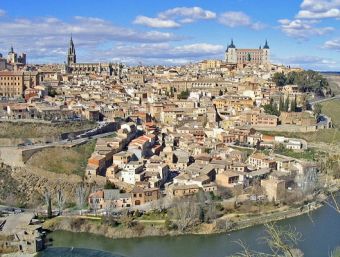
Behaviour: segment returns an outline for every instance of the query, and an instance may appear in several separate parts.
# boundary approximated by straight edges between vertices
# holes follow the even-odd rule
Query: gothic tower
[[[229,44],[225,53],[225,59],[227,63],[231,63],[235,64],[237,63],[237,59],[236,46],[234,44],[233,39],[232,39],[230,44]]]
[[[71,35],[69,46],[68,52],[67,63],[68,65],[73,64],[77,63],[76,62],[76,54],[74,45],[73,40]]]
[[[270,62],[270,48],[266,39],[265,44],[262,51],[263,51],[262,62],[265,64],[269,64]]]

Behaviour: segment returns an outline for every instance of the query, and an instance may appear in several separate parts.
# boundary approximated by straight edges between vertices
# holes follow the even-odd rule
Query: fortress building
[[[232,64],[242,65],[251,64],[263,65],[270,64],[270,49],[267,41],[267,39],[263,48],[260,45],[259,49],[240,49],[235,47],[233,40],[231,40],[231,42],[228,46],[225,52],[225,59],[227,63]]]
[[[94,74],[111,76],[113,72],[113,64],[111,63],[77,63],[76,52],[75,46],[71,35],[69,46],[67,54],[67,71],[73,74],[78,74],[85,75]]]

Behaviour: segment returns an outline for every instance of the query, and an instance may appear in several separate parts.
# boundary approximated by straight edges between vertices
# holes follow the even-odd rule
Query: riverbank
[[[183,231],[167,229],[163,222],[151,223],[152,224],[145,223],[141,226],[136,226],[132,227],[122,226],[112,227],[105,224],[101,224],[101,219],[89,219],[85,217],[57,217],[44,223],[44,228],[50,231],[66,231],[80,233],[89,233],[97,235],[101,235],[113,239],[150,237],[157,236],[199,235],[216,234],[240,230],[245,228],[267,223],[291,218],[312,212],[323,206],[321,202],[315,201],[307,205],[294,208],[290,208],[285,210],[278,209],[269,213],[251,214],[238,215],[233,218],[229,218],[229,216],[225,215],[211,223],[201,223],[187,230]]]
[[[124,239],[113,239],[88,233],[76,233],[64,231],[56,231],[47,235],[47,239],[52,244],[47,250],[38,254],[39,257],[53,257],[57,256],[72,257],[76,256],[87,257],[119,257],[123,256],[130,257],[212,257],[218,257],[235,256],[241,249],[237,242],[241,241],[251,250],[261,252],[266,252],[268,248],[261,240],[266,234],[265,228],[262,224],[253,227],[231,232],[207,235],[192,235],[136,238]],[[277,225],[285,227],[289,226],[302,234],[302,240],[298,242],[298,248],[304,252],[305,256],[312,257],[329,256],[330,251],[336,248],[339,244],[340,230],[340,215],[333,209],[326,205],[307,215],[307,214],[277,222]],[[77,255],[79,249],[85,249],[83,248],[95,250],[96,254],[90,254],[83,252]],[[104,256],[103,251],[112,254]],[[340,194],[336,199],[340,202]]]
[[[0,255],[3,257],[34,257],[38,255],[36,254],[29,254],[17,252],[18,253],[12,253]]]

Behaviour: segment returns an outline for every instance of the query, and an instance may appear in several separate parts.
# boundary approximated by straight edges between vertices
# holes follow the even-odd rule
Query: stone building
[[[113,73],[113,64],[109,63],[77,63],[77,59],[75,46],[72,37],[70,39],[67,57],[67,69],[70,73],[82,75],[96,74],[105,75],[111,76]]]
[[[22,72],[17,72],[1,71],[0,74],[0,96],[11,97],[19,97],[23,95],[24,89],[24,73]]]
[[[14,53],[13,47],[13,45],[8,53],[7,60],[8,63],[14,65],[12,64],[17,64],[17,63],[25,65],[26,63],[26,55],[27,54],[23,53],[19,55],[15,52]]]
[[[258,64],[256,65],[270,64],[270,49],[267,41],[267,39],[263,48],[260,45],[259,49],[244,49],[236,48],[232,39],[231,42],[228,46],[225,53],[225,59],[227,63],[234,64],[242,65],[247,64]]]

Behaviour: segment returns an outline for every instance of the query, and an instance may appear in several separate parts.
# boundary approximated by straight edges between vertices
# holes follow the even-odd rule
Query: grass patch
[[[30,165],[55,173],[74,174],[81,176],[85,176],[84,175],[87,164],[88,159],[94,151],[95,145],[95,140],[92,140],[82,145],[71,148],[51,148],[45,149],[33,155],[27,163]]]
[[[317,160],[318,154],[318,152],[311,148],[312,149],[307,149],[303,151],[296,151],[289,149],[282,148],[274,150],[275,153],[298,159],[302,159],[314,161]]]
[[[324,78],[325,77],[328,80],[329,84],[330,87],[333,93],[337,95],[338,94],[340,94],[340,75],[332,74],[322,74]]]
[[[230,146],[230,148],[241,151],[241,152],[245,152],[247,155],[248,156],[249,156],[253,153],[255,149],[251,148],[246,148],[234,146]]]
[[[146,213],[142,215],[142,216],[137,219],[147,221],[161,220],[165,220],[167,216],[168,215],[164,212],[155,211],[151,211],[151,212]]]
[[[70,132],[74,132],[82,130],[91,129],[96,127],[96,124],[91,122],[79,122],[50,124],[36,123],[12,122],[0,122],[0,138],[36,138],[45,137],[58,136],[63,133]]]
[[[307,142],[320,143],[320,142],[330,144],[334,144],[340,141],[340,133],[339,129],[335,128],[333,129],[326,129],[320,130],[313,132],[305,132],[307,133],[301,132],[286,132],[266,131],[262,131],[262,133],[266,135],[279,136],[283,136],[291,138],[298,138],[306,140]]]
[[[339,116],[340,110],[340,101],[339,99],[335,99],[333,100],[321,103],[322,109],[322,113],[326,114],[327,116],[331,117],[332,120],[334,125],[336,128],[340,128],[340,114]]]

